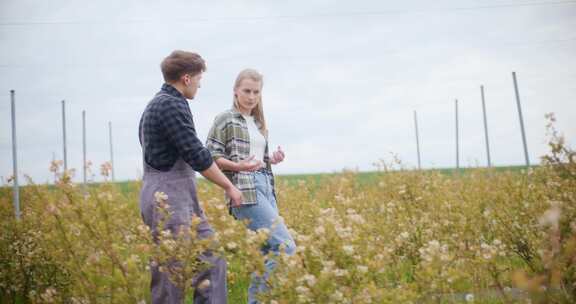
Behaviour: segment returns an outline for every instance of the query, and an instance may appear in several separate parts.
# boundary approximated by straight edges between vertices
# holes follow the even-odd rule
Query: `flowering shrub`
[[[198,192],[210,221],[217,233],[211,238],[199,242],[195,237],[195,218],[192,227],[174,235],[161,230],[155,243],[149,229],[142,223],[138,207],[138,188],[123,194],[114,184],[106,183],[83,188],[70,182],[70,173],[60,171],[58,162],[52,168],[59,181],[55,187],[29,186],[22,190],[22,221],[16,222],[13,218],[10,188],[2,188],[0,194],[0,297],[35,303],[146,303],[149,298],[149,266],[154,263],[171,274],[172,279],[191,296],[193,273],[206,265],[196,258],[206,249],[225,257],[229,265],[230,303],[244,303],[251,272],[264,272],[264,258],[276,259],[278,267],[269,280],[270,292],[260,295],[264,303],[414,303],[464,301],[479,303],[525,302],[529,299],[534,303],[573,303],[576,299],[576,156],[556,132],[552,130],[551,151],[540,166],[519,172],[499,172],[488,169],[475,169],[459,175],[451,176],[434,171],[390,170],[386,163],[370,182],[360,182],[357,172],[346,172],[326,177],[317,182],[311,179],[292,180],[278,177],[277,192],[280,212],[297,243],[297,254],[262,257],[259,250],[269,231],[252,232],[229,215],[220,190],[216,186],[200,182]],[[165,214],[170,212],[170,197],[157,192],[158,209]],[[107,164],[101,168],[105,175],[111,170]],[[200,283],[200,288],[209,286],[209,281]]]

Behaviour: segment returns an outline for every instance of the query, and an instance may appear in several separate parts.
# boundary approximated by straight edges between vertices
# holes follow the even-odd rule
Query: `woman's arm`
[[[234,162],[223,157],[220,157],[215,160],[216,163],[221,170],[233,171],[237,172],[244,171],[256,171],[260,169],[264,164],[260,161],[254,161],[254,156],[251,156],[250,158],[236,162]]]
[[[211,153],[216,163],[221,170],[238,172],[243,171],[255,171],[261,168],[264,164],[260,161],[254,161],[254,156],[247,159],[236,162],[227,159],[228,157],[225,143],[229,141],[231,132],[227,128],[232,126],[226,123],[231,119],[229,115],[225,113],[216,117],[208,135],[206,147]]]

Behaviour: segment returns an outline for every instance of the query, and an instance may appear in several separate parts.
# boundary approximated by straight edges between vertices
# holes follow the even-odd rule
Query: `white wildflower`
[[[354,253],[354,247],[350,245],[344,245],[342,248],[346,254],[350,255]]]
[[[311,274],[306,274],[308,275],[303,276],[303,280],[311,287],[315,285],[316,283],[316,278],[315,276]]]
[[[334,271],[334,275],[338,277],[342,277],[348,275],[348,270],[342,269],[335,269]]]
[[[363,265],[359,265],[358,264],[357,269],[360,273],[367,273],[368,271],[368,267]]]
[[[296,289],[296,291],[300,294],[305,294],[309,292],[309,289],[307,287],[303,286],[298,286]]]
[[[561,214],[561,210],[559,204],[560,203],[552,203],[552,204],[551,208],[546,211],[539,219],[539,224],[543,227],[549,226],[553,228],[553,229],[557,229],[558,227],[559,221]]]
[[[163,192],[158,191],[154,193],[155,199],[155,201],[158,203],[164,202],[168,200],[168,195]]]

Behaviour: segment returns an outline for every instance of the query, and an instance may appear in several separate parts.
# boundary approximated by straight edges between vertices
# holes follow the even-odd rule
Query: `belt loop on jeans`
[[[264,167],[254,172],[264,173],[263,174],[269,175],[271,174],[271,170],[268,169]]]

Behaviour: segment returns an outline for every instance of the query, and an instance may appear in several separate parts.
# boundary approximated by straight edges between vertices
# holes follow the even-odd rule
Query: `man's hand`
[[[240,206],[243,200],[242,194],[228,179],[225,175],[221,172],[216,163],[214,163],[208,168],[200,173],[206,178],[219,186],[224,189],[226,194],[231,198],[231,204],[235,207]]]
[[[231,198],[231,203],[232,207],[237,207],[241,206],[242,200],[243,202],[243,197],[241,191],[238,190],[235,186],[231,186],[225,190],[226,194]]]

